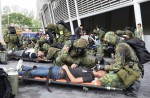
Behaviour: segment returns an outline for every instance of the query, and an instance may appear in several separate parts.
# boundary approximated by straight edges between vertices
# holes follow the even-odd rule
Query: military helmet
[[[48,24],[46,28],[49,29],[53,29],[53,30],[57,27],[53,24]]]
[[[131,38],[135,37],[133,32],[129,30],[126,30],[125,33],[127,35],[131,37]]]
[[[66,28],[61,24],[58,24],[57,27],[59,30],[60,31],[65,31]]]
[[[116,33],[119,37],[119,35],[124,35],[124,31],[121,30],[117,30]]]
[[[35,43],[37,42],[36,38],[34,36],[31,40]]]
[[[44,36],[41,36],[40,39],[41,42],[46,43],[47,41]]]
[[[131,34],[133,34],[133,32],[129,30],[126,30],[125,33],[126,35]]]
[[[109,43],[114,44],[116,43],[117,35],[112,31],[110,31],[106,33],[103,40]]]
[[[47,58],[49,60],[56,58],[55,57],[56,52],[60,51],[60,49],[52,47],[50,47],[48,51]]]
[[[88,44],[88,41],[86,39],[82,38],[78,39],[75,43],[74,41],[74,46],[77,48],[86,48]]]

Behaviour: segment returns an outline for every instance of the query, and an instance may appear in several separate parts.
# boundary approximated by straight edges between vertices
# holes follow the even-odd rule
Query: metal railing
[[[80,16],[84,15],[88,13],[93,13],[97,11],[102,11],[106,9],[111,8],[124,4],[134,1],[132,0],[77,0],[78,4],[79,17]]]
[[[94,13],[101,12],[108,9],[112,9],[118,6],[125,5],[125,4],[133,2],[133,0],[77,0],[77,4],[79,17],[84,17],[84,15],[91,14],[89,15],[94,15]],[[43,3],[41,3],[41,5],[43,4],[44,6],[44,3],[50,1],[51,1],[52,4],[49,6],[52,6],[52,9],[54,14],[55,22],[58,22],[60,20],[68,21],[69,19],[69,18],[67,6],[66,0],[37,0],[40,2],[45,2]],[[70,13],[69,14],[70,14],[72,19],[76,19],[77,15],[75,8],[75,1],[73,0],[68,0],[69,4]],[[48,13],[49,12],[44,10],[44,12],[46,16],[48,22],[50,21]],[[46,10],[48,10],[47,8]]]

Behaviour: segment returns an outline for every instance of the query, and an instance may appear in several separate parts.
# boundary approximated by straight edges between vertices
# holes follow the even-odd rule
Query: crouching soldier
[[[125,94],[134,96],[137,94],[134,92],[138,91],[139,85],[135,88],[131,85],[139,84],[140,83],[136,81],[140,78],[141,72],[141,71],[139,67],[139,61],[136,55],[134,50],[126,43],[120,40],[118,36],[113,32],[107,32],[104,37],[104,40],[107,42],[112,44],[116,46],[115,51],[115,63],[110,65],[107,65],[103,68],[110,73],[100,78],[101,84],[102,85],[108,87],[121,87],[122,85],[123,84],[125,88]]]
[[[65,65],[71,66],[71,64],[76,64],[78,66],[84,66],[88,68],[92,68],[95,64],[95,59],[90,56],[87,56],[86,53],[86,48],[88,44],[88,43],[86,39],[81,38],[79,39],[74,41],[70,41],[70,40],[66,42],[62,50],[61,51],[60,55],[56,58],[56,65],[60,65],[61,66],[67,64]]]

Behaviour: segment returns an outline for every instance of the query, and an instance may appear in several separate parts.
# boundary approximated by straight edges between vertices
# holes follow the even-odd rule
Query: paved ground
[[[45,83],[37,82],[31,82],[27,84],[23,84],[21,83],[20,82],[19,87],[18,96],[17,94],[16,98],[133,98],[131,97],[126,96],[120,91],[110,91],[95,89],[89,89],[89,91],[87,93],[83,92],[82,87],[74,87],[62,85],[57,85],[51,84],[50,86],[53,91],[52,93],[49,93],[46,88],[45,85]],[[150,98],[150,70],[149,72],[150,66],[150,62],[146,64],[145,65],[145,74],[144,78],[141,79],[141,85],[140,89],[138,93],[138,98]],[[18,61],[8,61],[8,65],[0,64],[0,67],[10,68],[11,67],[15,67]],[[29,62],[25,62],[22,64],[30,66],[37,65],[50,65],[52,64],[44,63],[39,63]]]

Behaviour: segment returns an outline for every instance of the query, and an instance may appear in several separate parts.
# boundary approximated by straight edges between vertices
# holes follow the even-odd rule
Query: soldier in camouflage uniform
[[[41,36],[39,40],[39,41],[43,43],[43,44],[47,42],[46,35],[47,34],[45,34]]]
[[[51,42],[52,40],[52,43],[56,43],[57,41],[57,35],[59,32],[57,26],[53,24],[49,24],[46,28],[46,34],[48,34],[50,39]]]
[[[124,87],[127,88],[133,84],[140,76],[141,71],[139,67],[139,63],[138,63],[139,61],[136,55],[134,50],[126,43],[120,40],[118,36],[113,32],[107,32],[104,37],[104,40],[109,43],[114,44],[116,46],[115,53],[115,63],[110,65],[107,65],[103,68],[108,71],[110,72],[105,76],[100,78],[100,81],[102,86],[111,87],[122,87],[122,84],[124,84]]]
[[[104,55],[103,44],[104,46],[103,40],[104,34],[105,36],[105,31],[104,30],[100,28],[100,30],[98,27],[92,31],[97,34],[100,41],[100,45],[97,46],[97,51],[96,56],[99,57],[103,57]]]
[[[18,48],[16,44],[20,43],[19,42],[19,39],[17,34],[11,34],[9,30],[6,30],[5,34],[4,35],[4,40],[7,45],[8,50],[17,50]]]
[[[51,46],[48,50],[46,57],[46,60],[53,60],[53,62],[59,55],[61,50],[57,48],[52,47]],[[55,63],[56,62],[54,62],[54,63]]]
[[[34,48],[37,41],[36,42],[36,38],[32,37],[34,38],[31,38],[30,42],[31,41],[29,45],[28,43],[28,48]]]
[[[59,35],[58,42],[61,43],[65,43],[68,39],[71,34],[71,32],[66,29],[64,25],[61,24],[57,24],[57,27],[59,31]]]
[[[61,51],[60,55],[56,58],[56,65],[60,65],[61,66],[65,64],[68,64],[66,65],[71,66],[73,64],[74,64],[87,67],[88,68],[92,68],[95,64],[95,59],[94,59],[90,56],[86,56],[85,54],[86,48],[88,44],[87,40],[86,40],[82,38],[81,38],[77,40],[76,40],[73,42],[70,40],[66,42],[62,50]]]
[[[119,30],[118,29],[115,33],[120,37],[123,37],[121,36],[125,35],[125,31]]]
[[[56,25],[52,24],[50,24],[47,26],[47,30],[48,29],[46,33],[50,36],[49,37],[53,38],[53,42],[64,43],[65,43],[65,40],[66,42],[71,34],[70,30],[69,32],[68,29],[66,27],[64,22],[63,21],[59,21]],[[57,39],[57,34],[59,36]]]
[[[50,47],[51,46],[47,43],[44,43],[42,47],[46,53],[47,51],[48,53],[48,51]]]

